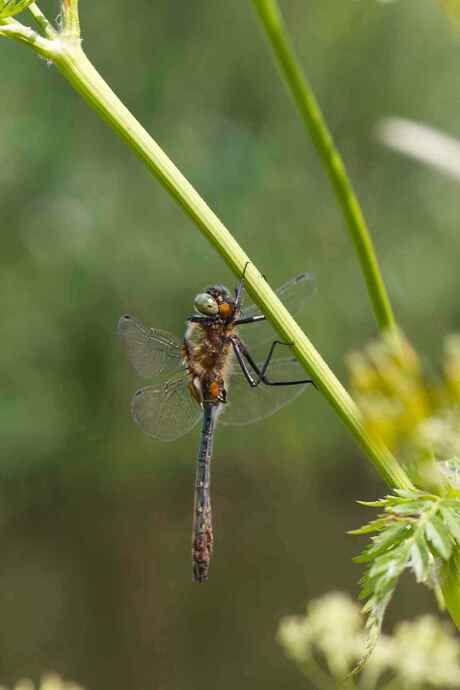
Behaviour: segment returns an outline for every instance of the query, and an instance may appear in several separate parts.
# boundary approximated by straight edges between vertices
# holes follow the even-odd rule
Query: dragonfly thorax
[[[184,359],[192,381],[194,397],[198,391],[202,401],[222,401],[226,395],[227,374],[230,368],[230,361],[232,357],[232,351],[229,336],[233,330],[232,325],[218,318],[216,319],[197,323],[189,322],[184,339]]]

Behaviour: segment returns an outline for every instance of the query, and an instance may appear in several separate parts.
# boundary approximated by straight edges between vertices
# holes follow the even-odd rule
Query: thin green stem
[[[343,161],[331,135],[313,91],[297,59],[278,5],[277,0],[253,0],[254,4],[271,45],[278,65],[306,125],[330,179],[346,220],[347,226],[362,268],[371,302],[378,323],[382,329],[395,328],[395,319],[379,266],[372,240],[364,216],[348,175]]]
[[[64,33],[75,36],[80,37],[80,26],[78,4],[78,0],[63,0]]]
[[[248,257],[227,229],[192,186],[158,145],[121,102],[94,68],[77,42],[62,41],[61,49],[54,57],[55,64],[74,87],[87,101],[113,128],[141,159],[192,219],[232,269],[240,276],[249,261]],[[285,341],[292,343],[293,350],[302,363],[314,378],[318,386],[369,456],[386,482],[393,486],[408,488],[413,486],[406,474],[386,447],[379,441],[367,433],[359,410],[353,401],[255,266],[251,263],[246,270],[245,277],[248,290],[259,305],[263,305],[264,312]]]
[[[46,58],[50,57],[50,46],[51,42],[41,36],[29,26],[26,26],[17,21],[12,18],[5,20],[0,20],[0,36],[9,37],[25,44],[33,48],[41,55]]]
[[[55,38],[56,32],[52,25],[41,11],[36,3],[32,3],[28,8],[32,15],[37,25],[42,31],[44,36],[51,39]]]

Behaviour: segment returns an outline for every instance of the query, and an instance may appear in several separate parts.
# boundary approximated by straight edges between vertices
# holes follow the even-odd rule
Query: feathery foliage
[[[384,499],[372,502],[360,502],[364,505],[383,509],[377,518],[361,528],[350,532],[354,534],[377,533],[371,537],[371,542],[354,561],[366,564],[366,570],[361,582],[360,598],[367,599],[362,611],[367,614],[366,628],[368,635],[366,650],[355,671],[360,670],[374,649],[379,636],[385,612],[397,585],[400,575],[407,569],[412,570],[418,582],[426,584],[434,590],[440,603],[442,598],[438,575],[442,562],[448,561],[460,548],[460,499],[456,492],[442,497],[414,490],[396,490],[394,495],[388,495]]]
[[[33,0],[0,0],[0,19],[7,18],[19,13],[24,10],[30,5],[32,4]]]

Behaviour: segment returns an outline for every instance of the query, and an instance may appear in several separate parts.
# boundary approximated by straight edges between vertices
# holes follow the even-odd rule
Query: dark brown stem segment
[[[197,460],[195,490],[193,531],[192,538],[192,578],[194,582],[205,582],[208,578],[209,565],[213,548],[213,533],[210,491],[210,465],[212,454],[214,430],[217,413],[217,406],[204,403],[204,412],[201,441]]]

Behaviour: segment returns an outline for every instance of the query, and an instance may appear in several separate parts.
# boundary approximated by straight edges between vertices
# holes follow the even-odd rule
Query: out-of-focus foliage
[[[440,4],[455,23],[458,29],[460,26],[460,0],[439,0]]]
[[[423,615],[411,622],[405,621],[395,626],[393,634],[381,636],[372,655],[358,678],[348,678],[345,688],[364,690],[389,687],[393,690],[417,690],[432,688],[457,688],[460,682],[460,643],[455,636],[452,628],[430,615]],[[338,687],[344,687],[344,680],[363,653],[366,641],[362,617],[358,607],[349,596],[339,592],[332,592],[308,603],[305,616],[286,617],[281,621],[278,632],[278,639],[288,655],[311,682],[314,688],[334,687],[336,681]]]
[[[443,482],[437,462],[447,462],[460,454],[460,336],[452,334],[444,338],[443,362],[440,374],[434,377],[422,363],[412,347],[401,333],[385,334],[367,345],[363,350],[352,352],[347,358],[352,393],[362,411],[364,422],[369,432],[379,438],[404,462],[415,484],[433,488]]]
[[[2,240],[0,279],[0,609],[0,678],[7,686],[22,675],[37,679],[44,668],[52,668],[94,690],[204,688],[300,688],[306,685],[279,653],[273,636],[277,618],[303,601],[334,587],[355,589],[360,570],[350,562],[356,546],[343,533],[363,520],[352,499],[381,494],[383,488],[320,395],[312,389],[277,415],[251,428],[217,430],[213,471],[213,506],[216,523],[216,551],[208,586],[196,588],[190,582],[190,531],[196,434],[169,445],[145,438],[129,417],[129,398],[138,384],[116,343],[115,326],[120,313],[131,312],[149,324],[181,334],[196,292],[217,280],[232,286],[236,280],[192,224],[131,153],[72,90],[55,69],[18,44],[1,39],[2,103],[0,110],[0,197]],[[325,175],[272,63],[249,2],[161,0],[153,2],[81,2],[83,45],[106,79],[215,209],[274,287],[304,269],[315,273],[318,289],[298,320],[340,378],[345,379],[344,355],[375,336],[375,326],[360,272]],[[369,221],[398,320],[414,347],[432,362],[441,361],[443,334],[459,330],[458,274],[458,185],[387,150],[374,137],[375,124],[389,114],[422,121],[458,137],[458,38],[438,3],[428,0],[388,3],[317,0],[306,3],[282,3],[295,43],[344,158]],[[433,606],[422,590],[402,582],[396,618]],[[59,13],[56,0],[39,3],[52,20]]]
[[[390,449],[399,450],[406,440],[415,434],[419,424],[431,415],[429,392],[422,377],[420,363],[416,353],[405,337],[397,332],[387,333],[367,344],[365,349],[350,353],[347,358],[350,375],[350,386],[353,396],[361,409],[368,432],[380,438]]]
[[[11,690],[83,690],[82,688],[73,682],[66,681],[56,674],[52,674],[50,673],[43,676],[37,685],[28,679],[23,679],[17,682]],[[0,690],[9,690],[5,686],[0,686]]]

